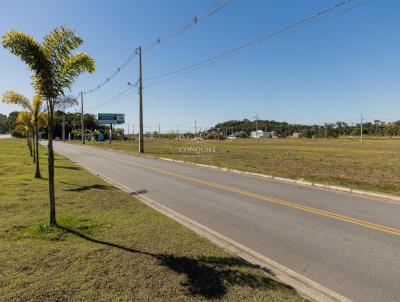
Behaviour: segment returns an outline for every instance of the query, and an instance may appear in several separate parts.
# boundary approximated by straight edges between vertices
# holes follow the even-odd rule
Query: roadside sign
[[[99,113],[98,116],[98,123],[102,125],[105,124],[124,124],[125,122],[125,118],[124,114],[106,113]]]

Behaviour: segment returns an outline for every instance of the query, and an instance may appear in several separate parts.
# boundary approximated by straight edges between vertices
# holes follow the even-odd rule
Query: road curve
[[[400,301],[400,203],[376,198],[365,197],[280,182],[189,165],[181,164],[119,152],[59,142],[54,142],[55,151],[125,186],[140,192],[161,204],[257,252],[354,301]]]

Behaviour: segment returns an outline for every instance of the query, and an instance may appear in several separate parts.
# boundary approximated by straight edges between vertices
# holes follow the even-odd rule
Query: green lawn
[[[224,167],[241,170],[295,179],[302,179],[317,182],[396,194],[400,194],[400,139],[365,139],[363,144],[360,144],[359,139],[288,139],[281,139],[259,140],[245,139],[233,141],[205,141],[197,143],[192,141],[156,140],[145,142],[145,152],[150,155]],[[89,145],[137,153],[137,142],[114,141],[111,146],[106,142],[88,142]],[[185,147],[203,147],[199,154],[180,148]],[[206,150],[208,146],[210,150]]]
[[[0,140],[0,301],[197,301],[210,300],[233,301],[304,301],[294,290],[271,279],[262,271],[229,254],[180,225],[140,203],[129,195],[111,186],[62,157],[56,156],[56,191],[59,228],[51,228],[47,226],[48,208],[45,150],[41,148],[42,172],[44,179],[33,179],[34,167],[23,140]]]

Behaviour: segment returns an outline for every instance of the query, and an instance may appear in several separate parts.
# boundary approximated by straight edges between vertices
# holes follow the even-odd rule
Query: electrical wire
[[[201,13],[195,16],[189,21],[176,28],[175,30],[165,34],[163,36],[159,36],[152,42],[142,47],[143,49],[147,50],[155,47],[161,43],[167,41],[184,32],[200,22],[204,19],[208,17],[213,15],[225,7],[234,0],[221,0],[213,6]]]
[[[163,79],[159,81],[145,86],[142,88],[144,89],[150,88],[171,80],[186,74],[197,70],[203,67],[203,65],[215,63],[223,59],[227,56],[238,52],[243,49],[254,45],[267,39],[269,39],[309,22],[313,21],[317,18],[327,14],[340,8],[353,1],[354,0],[346,0],[341,2],[340,2],[333,6],[309,16],[289,25],[271,33],[263,36],[257,39],[242,45],[210,58],[206,59],[194,64],[152,77],[144,79],[143,82],[150,81],[158,79]],[[130,89],[128,88],[109,100],[91,108],[96,108],[107,104],[111,102],[118,101],[118,97],[126,91]],[[334,15],[329,17],[333,17],[342,13],[346,11],[351,10],[369,2],[373,0],[365,0],[365,1],[354,6],[349,7],[345,10],[341,11]]]
[[[261,38],[256,39],[224,52],[212,57],[205,59],[193,64],[168,72],[164,73],[144,79],[143,81],[150,81],[182,73],[186,72],[190,72],[194,68],[220,60],[226,57],[226,56],[234,54],[244,49],[259,43],[265,40],[270,39],[293,29],[300,26],[310,22],[320,17],[338,9],[354,0],[344,0],[328,8],[313,14],[296,22],[284,27],[273,32],[260,37]]]
[[[127,94],[125,93],[127,92],[134,87],[136,87],[136,83],[135,85],[131,85],[127,88],[122,91],[116,95],[105,101],[97,105],[90,107],[87,108],[87,110],[90,110],[98,108],[108,104],[112,102],[115,102],[120,100],[124,98],[130,94],[131,92]]]
[[[170,32],[162,36],[157,37],[157,39],[141,48],[147,50],[148,50],[157,46],[163,42],[167,41],[184,32],[192,27],[197,24],[204,19],[214,14],[225,7],[234,0],[221,0],[216,4],[205,11],[194,17],[189,21]],[[103,87],[108,83],[134,59],[137,54],[136,50],[125,62],[121,65],[109,76],[102,82],[95,87],[91,89],[82,92],[85,95],[90,94],[98,90]]]
[[[86,95],[96,91],[103,87],[108,83],[123,69],[135,58],[136,54],[136,52],[132,55],[121,65],[108,77],[101,83],[95,87],[89,90],[85,91],[83,91],[83,94]]]

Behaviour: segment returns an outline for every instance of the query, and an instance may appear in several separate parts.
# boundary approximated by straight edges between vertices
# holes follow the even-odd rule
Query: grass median
[[[41,166],[43,179],[33,179],[34,167],[24,140],[0,140],[0,297],[6,301],[202,301],[210,300],[237,301],[305,301],[294,290],[270,278],[261,270],[229,254],[175,222],[151,209],[127,194],[95,177],[63,157],[56,156],[56,187],[58,227],[48,227],[48,206],[45,149],[41,148]]]
[[[200,142],[168,140],[145,140],[145,147],[146,154],[204,164],[295,179],[303,179],[309,181],[388,193],[400,195],[400,139],[365,139],[362,145],[358,139],[288,139],[255,140],[251,139],[240,139],[233,141],[215,141],[209,140]],[[127,141],[115,141],[110,145],[106,142],[88,142],[87,145],[136,153],[138,149],[137,142]]]

